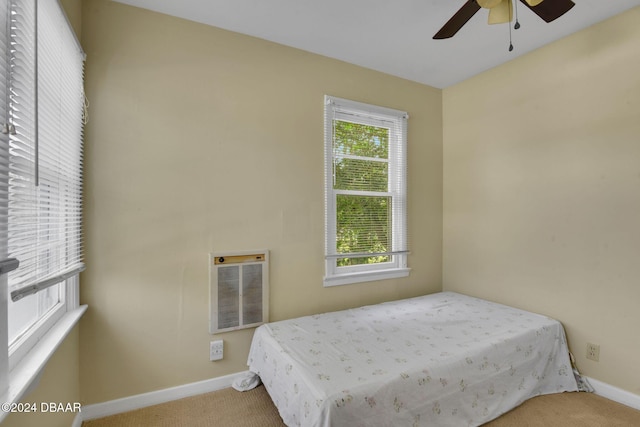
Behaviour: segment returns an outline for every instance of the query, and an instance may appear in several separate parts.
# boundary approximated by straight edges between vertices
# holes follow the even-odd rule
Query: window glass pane
[[[361,124],[338,120],[334,120],[334,151],[336,156],[343,155],[348,155],[384,159],[388,159],[389,128]]]
[[[12,301],[10,296],[8,296],[8,329],[9,335],[8,340],[10,345],[17,339],[29,330],[40,318],[44,316],[61,301],[60,294],[60,284],[59,284],[25,297],[15,302]]]
[[[388,154],[389,132],[388,128],[379,127],[338,120],[334,120],[334,188],[344,190],[354,190],[387,192],[389,179],[388,172]],[[363,157],[358,159],[352,157]]]
[[[391,197],[381,196],[372,197],[368,196],[337,195],[336,203],[337,215],[337,233],[336,237],[337,253],[341,254],[354,253],[373,253],[386,252],[391,249]],[[374,256],[359,258],[337,258],[338,267],[362,264],[373,264],[389,261],[389,256]]]
[[[335,180],[334,188],[342,190],[355,190],[384,192],[388,192],[388,163],[384,162],[370,161],[336,157],[334,166]]]

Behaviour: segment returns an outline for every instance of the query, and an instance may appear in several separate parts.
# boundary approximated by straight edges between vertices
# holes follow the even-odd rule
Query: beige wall
[[[444,131],[444,244],[443,289],[463,292],[551,315],[564,323],[580,369],[588,375],[637,394],[640,390],[637,369],[640,341],[637,329],[640,324],[640,285],[640,7],[627,12],[443,91]],[[602,345],[599,363],[585,359],[587,341]]]
[[[35,389],[23,398],[22,402],[31,404],[35,403],[38,411],[30,413],[17,413],[11,414],[1,423],[2,427],[70,427],[77,413],[69,412],[40,412],[42,403],[61,403],[65,405],[80,402],[79,355],[79,329],[76,325],[46,365],[41,378]]]
[[[81,386],[84,403],[95,403],[245,370],[252,330],[209,336],[208,331],[208,252],[265,248],[271,249],[271,320],[275,320],[423,294],[441,290],[442,242],[442,91],[280,45],[103,0],[83,1],[82,42],[87,54],[86,87],[90,103],[90,121],[86,129],[86,256],[88,268],[83,276],[82,301],[90,307],[81,324]],[[323,94],[409,111],[409,223],[412,245],[410,278],[323,289]],[[208,362],[208,344],[213,339],[225,339],[225,360]]]

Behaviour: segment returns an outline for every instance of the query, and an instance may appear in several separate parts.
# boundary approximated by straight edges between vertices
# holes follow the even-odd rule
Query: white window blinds
[[[6,244],[1,243],[7,241],[7,229],[8,187],[8,176],[7,172],[9,168],[8,152],[10,127],[9,122],[9,72],[10,66],[8,61],[10,48],[9,31],[10,19],[8,2],[4,1],[0,1],[0,126],[0,217],[0,261],[6,259],[8,254]]]
[[[327,265],[325,283],[335,278],[350,274],[359,275],[375,271],[405,269],[408,248],[406,220],[406,133],[407,113],[400,111],[327,96],[325,100],[325,175],[326,259]],[[370,275],[367,280],[375,280]]]
[[[19,268],[9,274],[9,288],[13,301],[59,282],[83,270],[81,242],[82,136],[84,98],[83,83],[83,69],[84,55],[57,0],[11,0],[11,12],[9,65],[9,143],[0,156],[9,169],[2,169],[3,178],[7,180],[8,214],[8,256],[19,260]]]

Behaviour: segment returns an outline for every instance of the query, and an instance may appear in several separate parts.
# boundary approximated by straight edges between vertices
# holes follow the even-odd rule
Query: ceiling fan
[[[467,0],[465,3],[452,17],[433,37],[433,39],[445,39],[453,36],[482,8],[489,9],[489,24],[503,23],[510,22],[512,18],[512,0]],[[548,23],[560,17],[573,7],[576,4],[570,0],[518,0],[522,3],[542,19]],[[516,22],[516,29],[520,27]]]

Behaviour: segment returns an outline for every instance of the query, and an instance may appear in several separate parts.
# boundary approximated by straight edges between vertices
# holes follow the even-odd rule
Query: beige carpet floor
[[[263,385],[251,391],[240,393],[230,389],[204,394],[108,417],[83,422],[82,427],[281,427],[285,426]],[[537,397],[529,400],[517,408],[489,423],[484,427],[503,427],[507,426],[528,427],[621,427],[640,426],[640,412],[631,408],[589,393],[563,393]]]

